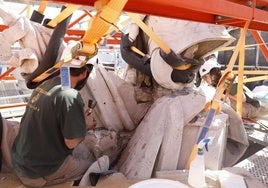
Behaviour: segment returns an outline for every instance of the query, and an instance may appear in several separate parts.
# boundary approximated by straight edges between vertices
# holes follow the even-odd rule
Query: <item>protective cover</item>
[[[153,16],[148,16],[146,19],[146,23],[148,27],[152,29],[159,38],[164,42],[177,54],[183,54],[189,58],[193,58],[200,59],[212,53],[217,51],[221,48],[227,46],[235,40],[227,31],[224,26],[208,24],[196,22]],[[167,64],[161,57],[159,54],[159,47],[150,37],[148,44],[149,55],[151,55],[151,68],[154,79],[161,85],[166,88],[174,90],[182,89],[185,84],[180,83],[176,83],[171,80],[172,67]],[[186,50],[194,45],[198,45],[198,50],[196,51],[184,53]]]

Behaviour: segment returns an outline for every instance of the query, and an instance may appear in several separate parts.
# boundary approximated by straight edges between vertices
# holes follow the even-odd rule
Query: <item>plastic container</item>
[[[199,149],[198,148],[198,153],[195,159],[191,162],[189,172],[188,181],[189,185],[196,188],[197,187],[204,187],[206,186],[205,177],[205,172],[204,158],[203,151]]]
[[[210,138],[206,138],[206,139],[201,140],[198,145],[198,151],[197,155],[193,161],[190,164],[188,179],[188,184],[193,187],[195,188],[199,187],[198,188],[206,187],[205,174],[205,169],[204,152],[204,148],[205,146],[207,150],[207,146],[211,139]]]

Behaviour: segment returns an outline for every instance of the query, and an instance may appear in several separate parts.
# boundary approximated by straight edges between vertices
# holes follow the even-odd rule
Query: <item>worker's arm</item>
[[[231,84],[230,88],[229,95],[228,95],[231,100],[236,101],[237,101],[237,88],[238,84],[236,83],[232,83],[234,84]],[[246,97],[244,92],[243,91],[242,98],[242,102],[246,102]]]
[[[78,144],[84,140],[84,138],[82,138],[68,139],[64,138],[64,141],[66,145],[69,149],[71,149],[75,148]]]
[[[88,109],[85,111],[85,113],[86,127],[87,131],[88,131],[95,128],[97,124],[97,123],[94,117],[94,112],[92,110]]]
[[[229,95],[229,98],[235,101],[237,101],[237,95]],[[244,93],[243,92],[242,98],[242,102],[246,102],[246,97]]]
[[[86,128],[87,131],[92,129],[95,128],[97,123],[96,122],[94,118],[94,113],[92,112],[88,109],[85,112]],[[75,148],[78,144],[84,140],[84,138],[82,138],[68,139],[64,138],[65,143],[68,148],[71,149]]]

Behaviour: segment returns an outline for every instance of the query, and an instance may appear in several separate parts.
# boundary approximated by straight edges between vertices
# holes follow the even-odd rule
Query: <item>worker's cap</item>
[[[76,57],[71,60],[68,64],[71,68],[79,68],[84,67],[88,69],[90,72],[93,68],[95,64],[96,65],[98,63],[98,59],[97,55],[95,55],[91,57],[90,57],[83,55],[77,55]]]
[[[200,73],[201,78],[206,74],[208,74],[211,70],[211,69],[215,68],[219,68],[222,66],[215,60],[217,59],[214,58],[210,59],[206,61],[205,62],[200,68],[199,71],[199,75]]]
[[[96,55],[92,57],[86,62],[86,64],[85,65],[88,70],[91,71],[92,71],[92,70],[95,64],[96,65],[98,62],[98,56]]]
[[[98,55],[96,55],[88,59],[88,62],[87,60],[86,65],[93,65],[93,66],[97,64],[98,64]]]

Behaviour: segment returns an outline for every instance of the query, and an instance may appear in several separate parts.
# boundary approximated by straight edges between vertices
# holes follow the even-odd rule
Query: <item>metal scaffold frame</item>
[[[229,26],[234,27],[243,28],[246,22],[248,24],[248,28],[264,56],[267,61],[268,58],[268,49],[259,32],[260,31],[268,32],[268,0],[213,0],[215,1],[207,0],[186,0],[188,1],[180,0],[171,0],[167,1],[157,0],[128,0],[122,11],[139,13],[143,14],[154,15],[173,18],[199,22]],[[82,40],[86,33],[85,30],[72,29],[73,26],[87,16],[92,17],[91,12],[84,7],[94,7],[97,0],[49,0],[45,3],[53,3],[57,2],[61,4],[73,4],[82,5],[79,9],[85,11],[81,16],[71,23],[69,25],[64,39],[66,42],[70,40]],[[114,35],[106,40],[108,44],[120,44],[120,30]],[[246,82],[267,79],[267,71],[258,72],[254,71],[254,74],[266,74],[263,76],[249,80],[240,80],[240,82]],[[242,65],[243,58],[241,57],[244,52],[240,51],[241,55],[239,57],[239,69],[244,71],[244,64]],[[1,25],[0,30],[4,30],[8,27]],[[253,72],[248,72],[248,74],[253,74]],[[241,73],[238,78],[242,78]]]

